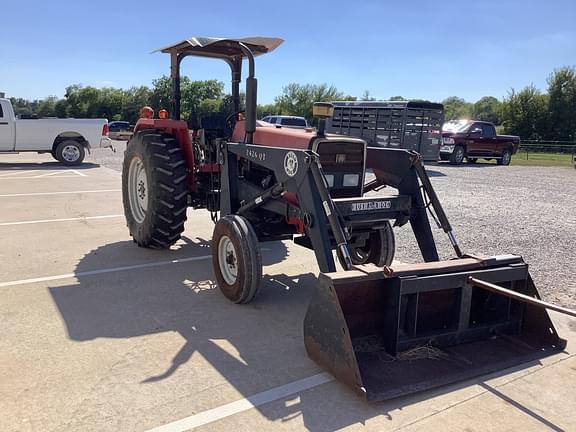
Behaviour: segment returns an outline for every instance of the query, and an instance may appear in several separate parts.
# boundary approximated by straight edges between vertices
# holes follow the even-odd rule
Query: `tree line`
[[[523,139],[543,140],[576,141],[576,69],[572,67],[563,67],[552,72],[547,80],[547,89],[543,93],[532,84],[520,90],[511,89],[502,100],[492,96],[485,96],[473,103],[456,96],[451,96],[442,101],[446,120],[469,118],[492,122],[498,126],[501,132],[518,135]],[[170,77],[164,76],[153,81],[151,87],[143,86],[126,89],[108,88],[98,88],[76,84],[67,87],[64,98],[50,97],[40,100],[31,101],[20,98],[11,98],[16,114],[22,117],[30,116],[47,117],[106,118],[110,120],[124,120],[133,123],[137,120],[139,109],[146,104],[156,109],[170,108]],[[282,89],[282,93],[274,99],[274,103],[258,105],[258,117],[275,114],[303,116],[312,121],[312,106],[313,102],[344,100],[375,100],[367,90],[359,97],[344,94],[331,84],[306,84],[290,83]],[[187,119],[192,112],[199,116],[211,113],[230,114],[233,110],[231,96],[224,93],[224,84],[217,80],[193,81],[186,77],[181,78],[182,118]],[[393,96],[387,100],[406,100],[401,96]]]

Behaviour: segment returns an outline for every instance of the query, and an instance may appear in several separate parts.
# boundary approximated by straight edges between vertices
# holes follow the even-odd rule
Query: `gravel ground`
[[[549,167],[500,166],[480,163],[473,166],[466,165],[455,167],[444,163],[427,167],[430,176],[464,252],[480,255],[515,254],[522,255],[530,266],[532,275],[543,298],[567,307],[576,308],[576,170],[571,168]],[[406,226],[396,229],[398,259],[407,262],[421,261],[420,254],[410,228]],[[125,144],[118,141],[116,154],[106,150],[95,150],[87,160],[120,171]],[[448,258],[454,255],[446,236],[440,229],[433,229],[441,257]]]

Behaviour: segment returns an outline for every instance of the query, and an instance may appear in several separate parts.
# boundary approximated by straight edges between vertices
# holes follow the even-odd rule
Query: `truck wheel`
[[[352,248],[351,253],[352,261],[354,265],[360,265],[368,263],[372,263],[379,267],[392,264],[395,252],[395,237],[392,227],[389,222],[386,222],[386,227],[373,231],[372,231],[364,247],[360,247]]]
[[[79,165],[83,162],[85,155],[85,150],[83,145],[76,141],[72,140],[67,140],[62,142],[58,145],[53,153],[54,157],[63,164],[67,166],[74,166]]]
[[[465,152],[463,147],[461,146],[456,146],[450,156],[450,163],[454,165],[458,165],[462,164],[463,161],[465,156]]]
[[[512,154],[510,150],[506,149],[508,150],[504,150],[500,159],[497,159],[497,164],[500,165],[510,165],[511,161]]]
[[[251,225],[244,217],[236,215],[229,215],[220,219],[215,226],[212,241],[212,260],[214,272],[218,285],[224,296],[233,302],[240,304],[249,303],[257,294],[262,276],[262,265],[258,239]]]
[[[154,131],[143,131],[136,134],[125,151],[122,174],[122,187],[124,211],[130,234],[135,242],[141,247],[160,249],[167,248],[180,238],[186,220],[187,198],[188,194],[186,164],[182,151],[174,138],[167,134],[161,134]]]

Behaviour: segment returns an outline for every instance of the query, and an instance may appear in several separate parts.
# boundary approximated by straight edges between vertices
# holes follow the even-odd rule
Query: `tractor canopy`
[[[186,53],[190,55],[227,59],[231,59],[239,56],[246,57],[245,53],[241,48],[240,43],[249,48],[253,55],[256,56],[268,53],[272,51],[285,41],[279,38],[261,37],[229,38],[199,37],[191,37],[175,44],[165,47],[159,49],[153,52],[172,53]]]
[[[255,73],[254,57],[271,52],[284,41],[279,38],[257,37],[236,38],[238,39],[228,38],[193,37],[155,51],[170,54],[171,60],[172,104],[172,119],[180,121],[180,63],[186,56],[195,56],[219,59],[225,61],[231,69],[232,79],[231,91],[235,113],[240,111],[240,95],[239,86],[241,79],[242,61],[247,58],[249,71],[246,81],[246,96],[245,119],[246,142],[251,143],[256,126],[257,84]]]

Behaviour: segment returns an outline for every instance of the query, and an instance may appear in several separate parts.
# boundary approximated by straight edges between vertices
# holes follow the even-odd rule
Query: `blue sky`
[[[94,2],[65,0],[52,2],[35,0],[23,2],[5,1],[0,10],[0,89],[11,97],[42,98],[51,95],[63,96],[65,87],[73,83],[97,86],[126,87],[151,84],[151,80],[169,72],[169,57],[164,54],[150,54],[153,50],[192,36],[240,37],[245,36],[274,36],[283,38],[286,42],[272,53],[257,60],[256,73],[259,80],[259,103],[271,102],[288,82],[333,84],[347,94],[359,96],[366,90],[380,100],[396,95],[438,101],[455,94],[472,102],[485,95],[504,96],[511,87],[518,89],[532,83],[543,90],[546,86],[546,78],[555,67],[576,65],[576,0],[546,1],[397,1],[291,1],[287,2],[223,1],[103,1]],[[183,72],[193,79],[219,78],[229,86],[228,68],[222,61],[191,59],[184,62]]]

